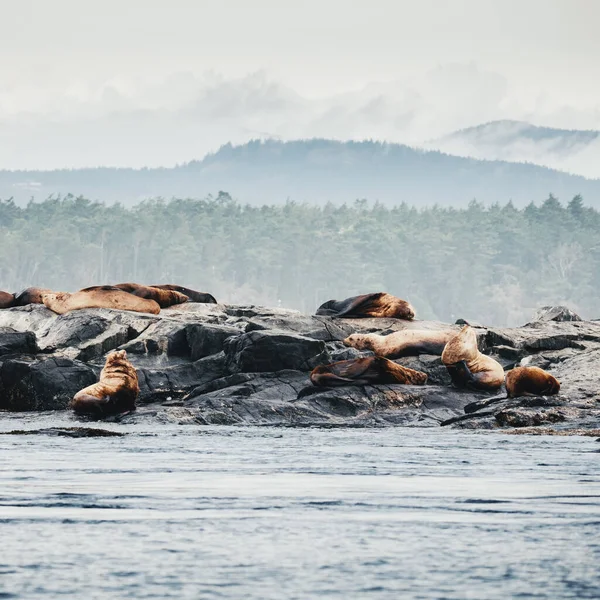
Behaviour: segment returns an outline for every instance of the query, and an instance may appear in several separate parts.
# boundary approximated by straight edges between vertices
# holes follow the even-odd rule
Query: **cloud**
[[[254,138],[294,139],[316,137],[339,139],[375,139],[417,145],[455,130],[495,120],[546,120],[549,125],[568,122],[590,127],[600,126],[600,109],[594,105],[577,106],[554,103],[551,95],[516,87],[502,75],[471,62],[441,65],[420,75],[397,80],[374,82],[346,92],[318,98],[307,97],[261,70],[238,77],[227,77],[211,71],[198,75],[190,71],[175,72],[165,77],[114,77],[98,83],[84,78],[71,81],[46,80],[44,88],[34,88],[22,79],[0,89],[0,165],[5,168],[50,168],[106,165],[119,166],[166,166],[200,158],[228,142],[241,143]],[[588,174],[596,151],[591,149],[582,155]],[[540,162],[533,147],[521,150],[535,162]],[[575,158],[568,164],[571,171],[581,172]],[[462,147],[456,150],[471,156],[475,150]],[[547,157],[546,148],[539,156]]]

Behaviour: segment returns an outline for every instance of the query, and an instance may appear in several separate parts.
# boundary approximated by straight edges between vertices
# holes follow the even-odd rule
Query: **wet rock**
[[[325,345],[330,358],[331,363],[344,360],[349,360],[367,356],[372,356],[375,354],[370,351],[360,351],[352,347],[347,347],[337,343],[329,343]]]
[[[276,331],[254,331],[226,340],[224,348],[228,367],[231,372],[259,372],[278,371],[286,369],[292,369],[308,371],[318,365],[330,361],[324,342],[312,339],[302,335]]]
[[[503,426],[516,427],[525,427],[536,426],[544,424],[561,422],[566,420],[566,414],[559,409],[552,409],[539,411],[521,408],[515,408],[513,409],[505,409],[495,414],[495,418],[498,423]]]
[[[121,437],[126,435],[126,433],[97,428],[83,427],[49,427],[51,428],[23,430],[14,430],[6,432],[0,432],[0,435],[45,435],[61,437],[70,437],[74,438],[91,437]]]
[[[42,324],[36,332],[40,349],[45,352],[59,352],[63,355],[76,360],[88,361],[96,359],[124,344],[131,339],[138,336],[156,320],[153,316],[130,312],[105,309],[85,309],[70,312]]]
[[[441,386],[419,386],[397,385],[355,386],[328,388],[319,388],[312,386],[306,373],[288,370],[275,373],[238,373],[195,389],[184,402],[183,420],[192,418],[196,422],[215,423],[215,417],[221,422],[224,418],[227,423],[264,424],[294,426],[356,426],[423,425],[436,426],[443,420],[462,413],[471,396],[458,390],[450,390]]]
[[[63,357],[31,356],[24,355],[20,356],[10,356],[0,360],[0,409],[16,411],[65,409],[76,392],[85,387],[94,383],[98,380],[98,371],[83,363]]]
[[[427,384],[434,385],[450,386],[452,382],[447,369],[441,360],[441,356],[429,355],[419,355],[421,356],[407,357],[393,360],[398,364],[419,371],[425,372],[428,376]]]
[[[26,331],[22,332],[6,327],[0,327],[0,356],[11,354],[35,354],[38,350],[35,335],[31,332]]]
[[[513,435],[538,435],[561,436],[575,436],[600,437],[600,429],[567,428],[563,429],[558,429],[550,427],[542,427],[526,427],[504,430],[503,433]]]
[[[124,422],[243,424],[292,426],[351,427],[446,424],[461,429],[523,429],[533,427],[596,429],[600,422],[600,322],[575,320],[564,311],[547,310],[522,328],[476,328],[480,350],[495,357],[507,369],[518,364],[544,367],[561,381],[561,394],[550,397],[503,398],[495,394],[454,389],[439,356],[404,357],[395,362],[428,374],[426,386],[351,386],[332,389],[312,387],[308,376],[311,369],[319,364],[371,355],[343,345],[342,340],[353,332],[386,334],[405,329],[459,329],[459,325],[425,321],[403,321],[395,319],[345,319],[307,315],[287,309],[190,303],[162,310],[159,316],[91,308],[59,316],[38,305],[0,310],[0,408],[11,410],[64,409],[76,391],[96,381],[107,352],[124,347],[138,372],[141,389],[137,411],[122,418]]]
[[[242,334],[242,330],[236,327],[224,325],[202,324],[195,324],[187,327],[186,332],[186,337],[190,350],[190,355],[192,360],[196,360],[220,353],[224,350],[225,342],[231,338]]]
[[[158,368],[137,368],[140,391],[139,402],[146,403],[180,399],[184,397],[197,387],[207,384],[215,380],[222,378],[228,374],[224,352],[192,362]]]
[[[186,325],[178,321],[164,319],[151,324],[138,336],[128,343],[122,342],[120,349],[126,350],[129,355],[163,356],[172,357],[190,357],[190,349],[187,338]]]

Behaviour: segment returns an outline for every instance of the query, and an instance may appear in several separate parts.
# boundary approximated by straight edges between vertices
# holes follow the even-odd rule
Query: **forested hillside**
[[[452,321],[460,317],[498,325],[526,322],[540,304],[566,303],[587,318],[600,317],[600,212],[585,206],[580,196],[563,205],[552,195],[540,205],[518,209],[510,203],[487,208],[473,201],[466,209],[440,208],[417,209],[404,203],[392,208],[360,201],[340,206],[328,205],[321,207],[290,202],[280,206],[251,206],[238,204],[226,193],[203,200],[147,201],[129,210],[120,205],[108,206],[81,198],[52,199],[20,208],[12,201],[0,201],[0,289],[11,291],[33,284],[67,291],[94,284],[133,281],[144,283],[179,283],[215,294],[220,301],[285,306],[312,313],[325,300],[374,291],[386,291],[412,301],[421,317]]]
[[[289,142],[257,141],[239,146],[227,145],[202,160],[171,168],[139,169],[121,169],[107,168],[49,171],[0,171],[0,198],[12,197],[22,206],[31,198],[41,200],[52,194],[73,193],[109,203],[118,201],[130,207],[149,197],[202,198],[215,190],[226,189],[233,196],[257,206],[265,204],[283,204],[288,200],[323,205],[328,202],[341,203],[364,198],[391,206],[403,202],[416,206],[466,206],[474,199],[485,203],[513,201],[516,207],[524,206],[531,201],[542,201],[551,191],[563,199],[581,193],[590,206],[600,207],[600,182],[531,164],[478,160],[411,148],[403,145],[374,142],[342,142],[315,139]]]

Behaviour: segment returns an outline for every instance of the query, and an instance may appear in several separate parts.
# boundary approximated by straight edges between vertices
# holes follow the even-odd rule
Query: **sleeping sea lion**
[[[46,288],[30,287],[23,290],[17,294],[15,294],[15,301],[14,306],[25,306],[31,304],[43,304],[42,297],[45,294],[49,293],[53,293],[53,290]]]
[[[347,346],[353,347],[359,350],[372,350],[376,355],[390,358],[396,358],[424,354],[441,355],[447,342],[457,333],[452,330],[441,331],[421,330],[402,330],[384,336],[376,334],[353,334],[344,339],[343,343]]]
[[[395,318],[408,320],[412,320],[415,315],[414,308],[406,301],[386,293],[372,293],[349,298],[341,301],[331,300],[321,305],[316,311],[316,315],[331,316],[349,318],[367,318],[371,317],[380,318]]]
[[[166,290],[134,283],[122,283],[108,286],[92,286],[79,291],[89,291],[101,289],[118,289],[134,295],[141,298],[152,300],[158,303],[161,308],[166,308],[178,304],[188,302],[188,297],[180,292],[170,290]]]
[[[83,389],[76,394],[71,402],[70,407],[78,414],[83,414],[101,417],[135,410],[135,402],[139,392],[137,372],[133,366],[127,359],[127,355],[125,350],[111,352],[107,357],[105,365],[100,374],[99,382]]]
[[[424,385],[427,380],[427,374],[397,364],[383,357],[367,357],[341,361],[316,367],[310,374],[311,382],[316,386],[323,386],[328,387],[335,386],[379,384],[401,384]]]
[[[154,285],[150,287],[166,290],[171,290],[179,292],[187,296],[190,302],[199,303],[208,303],[217,304],[215,297],[208,293],[199,292],[186,287],[170,284],[163,284],[159,285]]]
[[[478,348],[476,333],[468,324],[448,341],[442,353],[442,361],[446,366],[452,380],[457,387],[469,387],[482,390],[494,390],[500,387],[504,381],[504,371],[501,365],[494,359],[481,353]]]
[[[15,296],[9,292],[0,291],[0,309],[9,308],[15,305]]]
[[[549,373],[540,368],[531,366],[527,367],[516,367],[506,373],[506,384],[507,396],[510,398],[521,396],[545,396],[558,394],[560,387],[559,381]]]
[[[119,289],[108,286],[102,288],[80,291],[72,294],[63,292],[43,294],[43,302],[46,307],[58,314],[64,314],[73,310],[89,308],[106,308],[155,314],[159,314],[160,306],[154,300],[144,299]]]

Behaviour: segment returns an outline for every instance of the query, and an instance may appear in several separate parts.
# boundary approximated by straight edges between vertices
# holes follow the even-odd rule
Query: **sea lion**
[[[336,362],[326,365],[322,365],[315,368],[310,375],[311,382],[316,386],[322,386],[329,387],[334,386],[379,384],[401,384],[424,385],[427,380],[427,374],[397,364],[383,357],[367,357]]]
[[[43,304],[42,295],[49,293],[53,293],[53,290],[46,288],[30,287],[23,290],[17,294],[15,294],[15,301],[14,306],[25,306],[31,304]]]
[[[507,396],[510,398],[521,396],[542,396],[559,394],[560,386],[559,381],[552,375],[540,368],[531,366],[527,367],[516,367],[506,373],[506,384]]]
[[[159,314],[160,306],[154,300],[144,299],[119,289],[108,286],[100,288],[77,292],[72,294],[63,292],[43,294],[43,302],[46,307],[58,314],[64,314],[70,311],[88,308],[106,308],[155,314]]]
[[[161,308],[166,308],[178,304],[188,302],[188,297],[182,293],[172,290],[166,290],[134,283],[122,283],[108,286],[94,286],[83,289],[79,291],[89,291],[101,289],[118,289],[134,295],[141,298],[152,300],[158,303]]]
[[[0,291],[0,309],[9,308],[15,305],[15,298],[14,294],[8,293],[9,292]]]
[[[452,330],[439,331],[423,330],[402,330],[384,336],[376,334],[353,334],[344,339],[343,343],[347,346],[353,347],[359,350],[372,350],[376,355],[388,358],[396,358],[424,354],[441,355],[447,343],[456,333]]]
[[[110,352],[106,359],[105,365],[100,374],[99,382],[77,392],[71,402],[70,406],[76,413],[97,416],[104,416],[136,410],[135,402],[139,392],[138,378],[136,370],[127,359],[127,355],[125,350]]]
[[[504,381],[504,371],[501,365],[494,359],[481,353],[478,348],[476,334],[472,327],[466,325],[448,341],[442,353],[442,361],[446,366],[452,380],[457,387],[469,387],[482,390],[494,390],[500,387]]]
[[[386,293],[373,293],[353,297],[340,301],[334,300],[330,300],[321,305],[316,311],[316,315],[341,317],[348,318],[395,318],[408,320],[412,320],[415,316],[414,308],[406,301]]]
[[[197,303],[206,303],[217,304],[215,297],[208,293],[199,292],[186,287],[170,284],[162,284],[158,285],[153,285],[150,287],[166,290],[171,290],[179,292],[187,296],[190,302]]]

